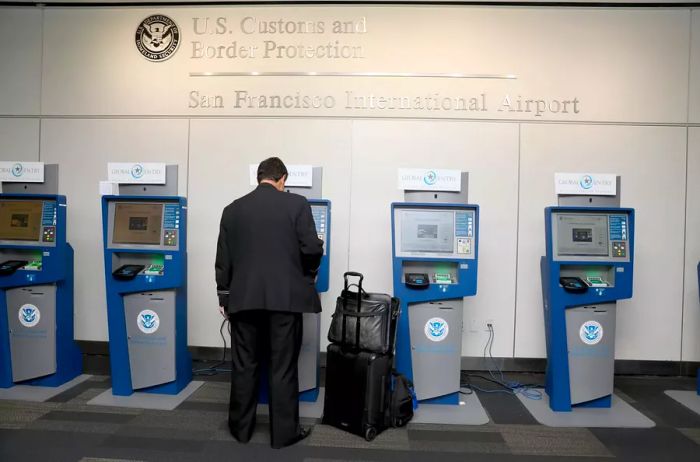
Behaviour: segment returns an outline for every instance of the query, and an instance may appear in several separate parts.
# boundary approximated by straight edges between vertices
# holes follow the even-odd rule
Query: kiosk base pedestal
[[[318,398],[314,401],[299,401],[299,414],[300,418],[320,419],[323,413],[325,394],[325,390],[324,386],[319,388]],[[268,404],[258,404],[256,412],[257,415],[269,415],[269,408]]]
[[[655,423],[622,399],[613,394],[611,408],[576,408],[570,412],[555,412],[550,409],[548,395],[542,390],[542,400],[532,400],[520,394],[517,395],[520,401],[540,424],[552,427],[591,427],[614,428],[654,428]]]
[[[129,396],[116,396],[112,394],[112,388],[109,389],[87,402],[88,405],[95,405],[134,408],[162,410],[173,410],[183,402],[201,386],[205,383],[202,381],[192,381],[176,395],[135,392]]]
[[[461,403],[458,405],[436,404],[419,404],[419,408],[414,411],[414,416],[410,423],[425,424],[469,425],[484,425],[489,422],[489,418],[476,394],[472,394],[460,397]]]
[[[52,387],[25,385],[18,385],[8,388],[0,388],[0,400],[19,400],[37,402],[44,402],[93,377],[87,374],[82,374],[67,382],[57,387]]]
[[[672,390],[668,390],[664,392],[667,395],[694,412],[700,415],[700,395],[695,391]]]

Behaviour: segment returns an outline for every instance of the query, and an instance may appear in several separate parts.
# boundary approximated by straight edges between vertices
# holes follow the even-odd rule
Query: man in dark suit
[[[231,321],[232,372],[229,417],[229,429],[239,442],[248,442],[254,430],[261,366],[264,360],[269,365],[270,415],[271,445],[275,448],[289,446],[308,436],[309,431],[299,426],[298,383],[297,363],[302,341],[302,313],[317,313],[321,311],[320,299],[315,289],[315,277],[323,252],[323,242],[318,238],[310,206],[303,196],[283,192],[288,173],[284,163],[274,156],[260,163],[257,173],[258,187],[250,193],[234,201],[224,209],[221,220],[215,268],[220,309]]]

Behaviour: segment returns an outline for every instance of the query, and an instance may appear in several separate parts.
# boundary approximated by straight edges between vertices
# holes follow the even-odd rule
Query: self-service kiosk
[[[445,404],[460,405],[460,367],[462,340],[463,297],[476,295],[477,288],[479,221],[479,206],[467,204],[466,174],[463,174],[462,191],[457,193],[406,191],[405,202],[391,204],[393,275],[394,295],[401,300],[401,313],[398,325],[395,364],[398,371],[406,375],[413,381],[417,398],[421,404]]]
[[[316,290],[320,293],[327,292],[329,288],[329,278],[331,239],[331,201],[322,198],[322,167],[312,167],[312,187],[285,187],[286,191],[304,196],[309,203],[318,236],[323,242],[323,254],[316,278]],[[298,363],[299,400],[303,402],[317,402],[320,391],[320,313],[303,313],[303,336]],[[268,387],[267,380],[261,380],[261,389],[259,402],[268,403]]]
[[[576,407],[611,407],[613,390],[615,346],[616,301],[632,297],[634,250],[634,209],[619,208],[619,195],[608,199],[608,205],[594,206],[566,205],[568,197],[560,197],[560,206],[545,208],[546,255],[541,260],[541,275],[544,304],[547,356],[546,381],[545,388],[552,412],[571,411]],[[579,204],[590,204],[594,198],[587,201],[578,201]],[[574,195],[570,204],[577,204]]]
[[[303,337],[298,364],[300,400],[314,402],[318,399],[320,379],[319,377],[320,363],[320,313],[304,313],[303,318]],[[318,236],[324,243],[323,254],[316,281],[316,290],[320,293],[327,292],[329,288],[329,259],[330,251],[331,201],[322,199],[307,198],[310,205]]]
[[[176,195],[177,176],[173,166],[168,166],[167,182],[164,186],[121,185],[119,195],[102,196],[103,233],[111,373],[113,395],[127,396],[137,391],[142,392],[175,395],[189,384],[192,377],[191,358],[187,348],[187,223],[187,203],[185,198]]]
[[[82,371],[82,353],[74,341],[73,304],[73,248],[67,243],[66,228],[67,203],[65,196],[58,195],[58,165],[44,165],[44,183],[4,183],[0,199],[0,388],[9,388],[19,384],[49,387],[57,387],[77,377]]]

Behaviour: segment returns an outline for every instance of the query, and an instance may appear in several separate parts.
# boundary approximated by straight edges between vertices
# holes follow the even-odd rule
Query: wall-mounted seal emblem
[[[157,62],[166,60],[172,56],[180,45],[180,32],[178,27],[172,19],[163,15],[151,15],[143,20],[139,25],[136,31],[135,38],[136,47],[145,58],[151,61]]]

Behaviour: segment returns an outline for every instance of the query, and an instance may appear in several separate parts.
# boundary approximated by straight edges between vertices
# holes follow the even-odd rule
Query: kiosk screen
[[[607,215],[576,215],[572,214],[568,215],[561,214],[557,216],[557,240],[556,245],[558,255],[587,256],[605,256],[609,254],[608,235],[608,219]]]
[[[118,244],[136,244],[159,245],[161,241],[161,230],[163,214],[163,204],[153,203],[116,203],[115,206],[113,236],[113,243]]]
[[[0,240],[14,240],[39,241],[42,222],[43,201],[37,200],[32,201],[0,201]]]
[[[454,253],[455,217],[454,211],[424,210],[406,210],[401,212],[401,241],[400,246],[402,252],[421,252]]]

